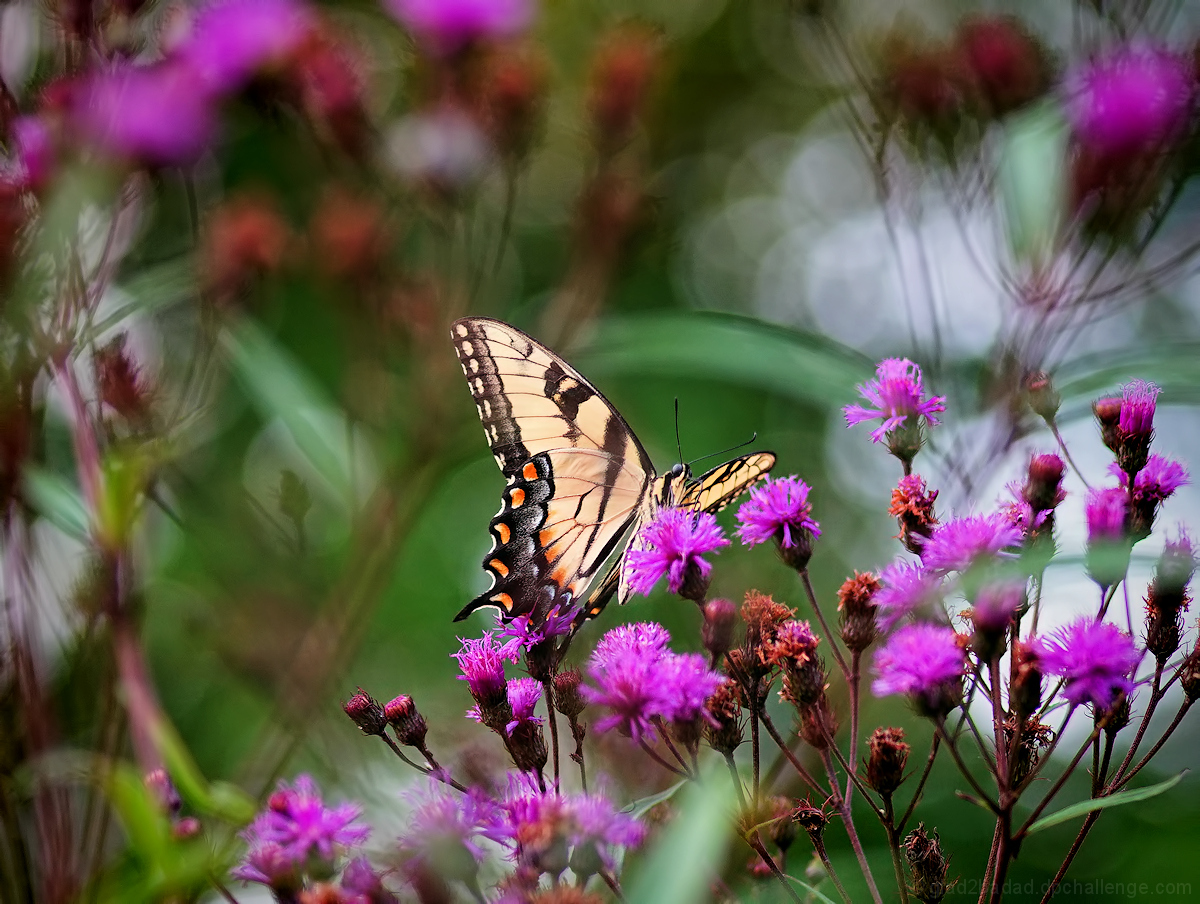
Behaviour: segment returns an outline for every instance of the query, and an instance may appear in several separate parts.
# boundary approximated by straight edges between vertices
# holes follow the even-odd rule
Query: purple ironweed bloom
[[[878,608],[877,615],[880,626],[885,632],[891,630],[905,616],[935,604],[941,600],[942,577],[927,570],[918,563],[894,562],[880,572],[881,589],[873,596],[872,601]]]
[[[776,538],[783,549],[791,549],[801,545],[811,544],[811,538],[820,536],[819,524],[810,517],[812,509],[809,499],[810,487],[796,476],[771,480],[751,490],[748,500],[738,510],[736,517],[739,524],[738,535],[744,545],[756,545]]]
[[[445,862],[456,863],[464,852],[477,863],[484,858],[485,852],[475,841],[485,834],[485,826],[495,818],[495,804],[481,795],[451,793],[443,783],[432,780],[407,797],[412,808],[408,816],[405,833],[399,839],[401,851],[410,857],[433,861],[434,865]]]
[[[1086,509],[1087,536],[1089,545],[1100,543],[1120,543],[1125,539],[1128,504],[1128,493],[1118,488],[1108,488],[1090,491],[1087,498]]]
[[[299,0],[214,0],[198,10],[190,34],[176,52],[210,86],[221,94],[238,90],[259,71],[283,61],[300,46],[315,25],[316,19],[311,9]]]
[[[729,544],[714,516],[705,512],[694,513],[675,508],[663,508],[656,518],[641,528],[635,540],[636,546],[626,554],[626,567],[629,571],[629,585],[636,594],[648,595],[661,577],[667,575],[670,593],[678,593],[684,589],[685,579],[693,576],[705,583],[713,566],[702,557]]]
[[[504,667],[504,660],[515,661],[519,654],[512,644],[500,645],[492,632],[485,632],[481,638],[459,639],[462,644],[460,651],[452,655],[458,662],[463,674],[458,678],[467,682],[471,695],[478,701],[493,700],[506,694],[506,682]]]
[[[11,127],[17,173],[20,183],[24,186],[36,191],[48,182],[54,170],[56,156],[53,139],[47,126],[40,118],[32,116],[21,116],[14,120]]]
[[[1127,435],[1144,436],[1152,433],[1157,398],[1161,391],[1155,384],[1141,380],[1135,380],[1123,386],[1119,422],[1119,428],[1122,433]]]
[[[534,715],[536,707],[542,696],[542,687],[539,681],[532,678],[518,678],[509,682],[507,690],[509,703],[512,709],[514,718],[505,728],[509,736],[522,722],[541,726],[543,719]]]
[[[1016,582],[989,584],[981,589],[972,602],[971,617],[977,630],[986,633],[999,634],[1007,629],[1013,617],[1025,602],[1025,584]]]
[[[944,397],[923,398],[924,392],[920,367],[908,359],[889,358],[881,361],[876,370],[876,378],[865,383],[858,388],[859,393],[875,407],[869,408],[858,405],[845,406],[843,410],[848,426],[879,418],[883,423],[871,433],[872,442],[882,442],[888,432],[906,425],[909,417],[916,419],[909,426],[916,426],[922,417],[930,425],[937,426],[939,422],[935,415],[945,410]]]
[[[1157,454],[1149,456],[1144,468],[1139,471],[1134,481],[1134,502],[1144,500],[1160,504],[1171,496],[1181,487],[1190,483],[1190,476],[1186,467],[1179,462]],[[1118,478],[1122,488],[1127,490],[1129,485],[1128,474],[1115,463],[1109,465],[1109,472]]]
[[[910,696],[926,714],[944,714],[961,700],[961,684],[965,666],[964,652],[953,629],[927,624],[913,624],[900,629],[877,653],[875,664],[877,677],[871,686],[875,696],[905,694]]]
[[[615,729],[637,741],[656,738],[655,720],[690,721],[701,714],[705,702],[721,682],[721,676],[707,669],[704,658],[698,654],[674,654],[664,646],[670,635],[657,624],[624,625],[608,633],[598,645],[589,662],[588,671],[597,687],[585,685],[580,690],[586,700],[611,711],[596,723],[597,732]]]
[[[520,653],[528,650],[549,639],[570,633],[573,624],[580,611],[579,607],[566,604],[560,604],[552,609],[540,622],[531,614],[516,617],[506,622],[501,617],[496,618],[501,638],[507,638],[504,649],[513,651],[514,658]]]
[[[1022,531],[1000,514],[968,516],[945,522],[936,528],[932,536],[925,544],[921,555],[923,566],[933,572],[943,574],[953,571],[965,571],[980,559],[994,557],[1011,547],[1019,545],[1022,539]]]
[[[398,899],[384,887],[381,877],[371,866],[366,857],[356,857],[350,861],[343,872],[340,882],[342,890],[354,896],[348,904],[397,904]]]
[[[1038,643],[1038,658],[1045,672],[1064,677],[1063,695],[1073,704],[1091,703],[1099,709],[1108,709],[1120,691],[1129,694],[1133,688],[1131,677],[1140,657],[1131,638],[1114,625],[1085,616],[1074,621],[1051,637]]]
[[[330,807],[326,806],[314,781],[307,775],[299,775],[292,787],[282,782],[268,800],[266,807],[241,835],[251,846],[251,853],[263,845],[277,845],[283,857],[290,858],[296,867],[301,867],[315,855],[327,861],[332,859],[337,846],[354,846],[366,840],[370,829],[356,822],[362,811],[360,805],[348,803]],[[274,863],[278,856],[271,853],[257,857],[255,868],[265,873],[262,867],[264,862]]]
[[[1189,122],[1195,86],[1189,63],[1182,57],[1160,48],[1137,46],[1118,48],[1079,68],[1066,78],[1067,99],[1066,114],[1076,138],[1084,149],[1102,158],[1125,158],[1161,148],[1181,136]]]
[[[533,0],[384,0],[385,7],[403,25],[411,31],[434,53],[451,54],[478,40],[509,37],[524,31],[532,21],[534,13]]]
[[[191,67],[177,62],[168,62],[142,67],[125,65],[92,77],[80,93],[75,115],[76,122],[87,137],[108,154],[153,166],[166,166],[192,163],[198,158],[212,138],[216,128],[215,102],[212,93]]]
[[[274,889],[294,889],[300,886],[300,865],[294,857],[287,854],[279,844],[259,841],[244,833],[242,837],[250,841],[250,846],[242,863],[231,872],[233,876],[245,882],[259,883]]]

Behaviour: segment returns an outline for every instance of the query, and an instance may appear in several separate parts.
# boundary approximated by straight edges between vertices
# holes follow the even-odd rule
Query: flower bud
[[[870,753],[866,769],[866,781],[875,790],[885,797],[895,792],[905,778],[904,771],[911,748],[904,740],[905,732],[900,728],[881,728],[876,729],[871,736],[868,743]]]
[[[808,744],[818,750],[826,750],[832,743],[838,728],[837,720],[829,705],[827,696],[823,693],[816,702],[802,708],[801,713],[800,735]]]
[[[1035,718],[1030,718],[1021,724],[1021,732],[1018,742],[1015,756],[1011,763],[1010,781],[1013,786],[1020,785],[1035,769],[1042,755],[1048,748],[1053,738],[1053,732],[1051,728]],[[1017,719],[1014,715],[1007,718],[1003,726],[1005,742],[1011,748],[1012,740],[1017,724]]]
[[[510,161],[519,161],[527,155],[536,129],[546,90],[546,62],[541,56],[529,50],[515,52],[505,49],[500,49],[492,53],[487,62],[481,100],[488,133],[495,147],[502,157]]]
[[[800,800],[792,813],[792,818],[798,826],[804,829],[815,845],[820,845],[823,833],[830,820],[828,816],[823,809],[814,805],[809,800]]]
[[[1049,65],[1042,47],[1017,18],[1003,15],[970,16],[960,24],[956,37],[956,44],[970,74],[975,90],[989,116],[1000,117],[1033,101],[1045,92],[1050,80]]]
[[[714,662],[718,661],[732,648],[738,610],[730,600],[718,598],[707,602],[704,607],[704,620],[702,628],[702,638],[704,647],[711,655]]]
[[[1119,397],[1108,397],[1097,400],[1093,403],[1093,411],[1100,427],[1102,440],[1105,446],[1116,454],[1120,446],[1120,420],[1122,401]]]
[[[399,695],[384,706],[384,713],[386,720],[392,727],[397,739],[402,745],[423,749],[427,732],[427,724],[424,718],[418,711],[412,698],[406,695]]]
[[[726,756],[731,755],[743,741],[744,735],[741,717],[742,695],[738,683],[730,678],[726,678],[706,703],[706,713],[709,718],[704,721],[703,732],[705,738],[713,749]]]
[[[916,898],[925,904],[939,904],[948,892],[946,877],[950,861],[943,854],[936,831],[931,837],[925,830],[922,822],[917,828],[906,837],[903,847],[913,878],[912,892]]]
[[[889,513],[897,518],[900,529],[899,538],[908,550],[917,555],[921,554],[925,542],[932,534],[938,522],[933,507],[938,494],[937,490],[929,491],[923,478],[914,473],[901,478],[897,487],[893,490]]]
[[[1058,455],[1051,453],[1034,455],[1031,459],[1026,483],[1022,489],[1022,498],[1034,509],[1035,513],[1054,509],[1062,502],[1065,494],[1061,487],[1065,472],[1065,463]]]
[[[1180,685],[1189,701],[1194,702],[1200,698],[1200,644],[1185,658],[1180,667]]]
[[[577,669],[569,669],[561,672],[556,675],[553,682],[555,708],[570,720],[576,720],[587,704],[580,691],[580,686],[582,682],[582,673]]]
[[[314,214],[310,225],[311,249],[317,265],[332,277],[350,279],[366,279],[376,274],[387,251],[388,239],[383,210],[377,202],[368,198],[356,196],[342,189],[334,189],[327,193]]]
[[[178,841],[185,841],[196,837],[202,830],[202,825],[199,819],[195,817],[185,817],[174,822],[171,827],[171,834],[174,839]]]
[[[876,640],[878,633],[876,614],[878,608],[872,601],[875,593],[881,589],[881,582],[872,572],[860,573],[856,571],[853,577],[846,580],[838,591],[838,606],[841,637],[849,650],[860,653],[866,649]]]
[[[95,368],[98,392],[102,401],[124,419],[133,422],[141,421],[148,414],[150,392],[126,348],[127,334],[121,333],[95,352]]]
[[[602,154],[610,154],[627,142],[634,128],[658,62],[658,43],[655,37],[644,29],[624,28],[611,35],[598,51],[592,65],[591,94],[588,104],[592,119],[594,135]]]
[[[360,687],[356,693],[343,704],[343,709],[350,718],[360,729],[365,735],[383,735],[388,723],[383,707]]]
[[[289,237],[287,228],[270,199],[255,195],[244,195],[225,202],[211,215],[205,235],[203,262],[208,287],[221,301],[228,301],[256,277],[275,270],[282,264]]]
[[[1041,707],[1043,688],[1043,675],[1035,649],[1032,645],[1018,641],[1014,644],[1012,655],[1015,665],[1014,675],[1010,684],[1010,702],[1015,712],[1023,718],[1028,718]]]
[[[170,816],[175,817],[182,808],[182,800],[178,792],[165,769],[157,768],[147,773],[144,778],[145,785],[165,812]]]
[[[1025,381],[1025,389],[1029,405],[1033,412],[1044,419],[1048,425],[1053,425],[1062,400],[1061,395],[1056,389],[1050,376],[1042,370],[1028,374]]]
[[[763,649],[768,663],[782,670],[785,678],[781,698],[801,707],[814,703],[824,694],[826,675],[824,665],[816,651],[820,640],[812,631],[808,623],[791,620],[780,626],[773,641]]]

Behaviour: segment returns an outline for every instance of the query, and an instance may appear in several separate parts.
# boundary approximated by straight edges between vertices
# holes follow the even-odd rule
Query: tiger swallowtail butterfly
[[[634,534],[665,505],[712,513],[722,509],[770,471],[776,461],[774,453],[760,452],[738,457],[692,479],[687,465],[677,464],[661,477],[656,474],[648,454],[620,413],[590,382],[557,355],[515,327],[491,318],[464,318],[451,325],[452,338],[495,459],[507,480],[500,509],[489,524],[494,546],[482,561],[493,585],[457,613],[456,622],[482,607],[495,607],[506,620],[524,615],[543,616],[556,606],[574,605],[627,534]],[[624,604],[630,593],[622,571],[622,554],[581,608],[579,620],[597,617],[614,594]]]

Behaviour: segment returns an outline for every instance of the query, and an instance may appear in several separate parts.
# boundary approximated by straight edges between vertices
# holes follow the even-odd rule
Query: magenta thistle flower
[[[492,632],[485,632],[481,638],[473,639],[458,638],[462,645],[459,652],[451,655],[458,661],[462,674],[458,679],[467,681],[471,696],[478,701],[493,701],[506,695],[505,660],[515,661],[520,651],[512,643],[500,645]]]
[[[477,844],[477,839],[485,834],[485,828],[495,816],[495,804],[481,795],[451,793],[445,784],[431,779],[428,784],[420,788],[408,798],[411,808],[407,818],[405,833],[399,838],[401,850],[409,856],[436,862],[443,859],[456,860],[455,854],[464,852],[476,861],[482,861],[486,852]]]
[[[32,116],[22,116],[13,120],[11,127],[12,138],[18,180],[22,186],[36,191],[47,184],[53,173],[56,161],[54,142],[49,129],[42,119]]]
[[[642,527],[634,541],[636,545],[627,552],[625,565],[629,573],[629,584],[634,592],[647,596],[661,577],[667,575],[670,593],[679,593],[690,573],[694,571],[701,581],[706,581],[713,567],[703,556],[730,544],[713,515],[704,512],[694,513],[675,508],[663,508],[655,519]]]
[[[932,572],[944,574],[953,571],[965,571],[981,559],[992,558],[1012,547],[1019,545],[1022,539],[1022,531],[1001,514],[969,516],[948,521],[938,526],[923,548],[921,555],[923,566]]]
[[[381,877],[371,866],[366,857],[356,857],[349,862],[343,872],[340,882],[342,890],[354,896],[348,904],[397,904],[398,899],[384,887]]]
[[[1086,504],[1086,517],[1088,544],[1119,543],[1125,539],[1128,505],[1128,493],[1118,488],[1109,488],[1089,491]]]
[[[1161,148],[1181,136],[1189,123],[1195,91],[1195,84],[1189,63],[1183,57],[1159,48],[1142,46],[1119,48],[1079,68],[1066,78],[1067,95],[1066,114],[1076,138],[1085,149],[1102,158],[1125,158]]]
[[[453,53],[478,40],[510,37],[524,31],[533,20],[534,8],[533,0],[384,0],[385,7],[403,25],[412,32],[432,52],[440,54]]]
[[[1013,617],[1025,602],[1026,597],[1024,584],[1015,582],[985,585],[978,593],[972,603],[971,618],[977,630],[986,633],[1000,633],[1008,628]]]
[[[507,621],[497,617],[497,627],[501,638],[508,638],[508,642],[504,644],[504,649],[511,649],[524,652],[547,640],[570,633],[575,620],[579,613],[580,607],[560,604],[552,609],[544,619],[537,619],[534,614],[519,616]]]
[[[1131,693],[1133,688],[1131,676],[1140,658],[1132,639],[1113,624],[1098,621],[1086,616],[1074,621],[1054,635],[1038,643],[1038,657],[1044,671],[1064,678],[1063,695],[1073,704],[1091,703],[1097,708],[1106,709],[1113,704],[1118,692]]]
[[[914,624],[901,629],[878,651],[875,662],[876,678],[871,687],[876,696],[907,694],[928,714],[945,713],[961,699],[961,684],[965,666],[964,652],[953,629],[927,624]]]
[[[1154,453],[1149,457],[1144,468],[1138,472],[1134,482],[1134,496],[1135,502],[1161,503],[1170,497],[1181,487],[1190,483],[1190,475],[1185,466],[1179,462]],[[1127,490],[1129,485],[1128,474],[1115,463],[1109,465],[1109,472],[1118,478],[1121,487]]]
[[[596,686],[584,685],[580,689],[585,699],[609,711],[596,722],[596,729],[601,732],[615,729],[637,741],[656,738],[656,720],[689,722],[702,714],[704,703],[722,681],[722,676],[707,669],[704,657],[697,654],[675,654],[665,647],[670,635],[660,626],[653,623],[622,626],[610,632],[601,640],[589,661],[588,672]]]
[[[108,154],[151,166],[165,166],[193,163],[210,142],[216,130],[216,114],[214,98],[206,85],[190,66],[168,62],[145,67],[123,66],[94,76],[81,90],[74,114],[76,123],[87,137]]]
[[[518,726],[524,723],[528,724],[539,725],[543,724],[543,719],[534,715],[536,707],[542,697],[542,687],[539,681],[532,678],[518,678],[509,682],[507,690],[509,703],[512,709],[514,718],[506,727],[507,732],[510,736]]]
[[[314,781],[308,775],[299,775],[292,787],[282,782],[268,800],[266,807],[241,835],[250,843],[253,857],[248,855],[246,865],[265,874],[267,864],[277,871],[280,856],[287,858],[298,868],[309,862],[310,858],[318,857],[326,861],[332,860],[337,847],[347,847],[361,844],[369,835],[369,828],[356,822],[363,809],[356,804],[348,803],[332,807],[326,806]],[[265,845],[278,846],[279,852],[254,853]]]
[[[776,538],[783,549],[791,549],[803,544],[811,544],[812,537],[820,537],[819,524],[811,518],[812,507],[808,499],[811,488],[796,476],[771,480],[751,490],[748,500],[739,507],[736,517],[739,524],[738,535],[744,545],[757,545]]]
[[[923,398],[924,394],[920,367],[908,359],[889,358],[881,361],[876,370],[876,378],[861,385],[857,391],[874,407],[869,408],[858,405],[845,406],[843,410],[848,426],[877,418],[882,419],[882,424],[871,433],[872,442],[882,442],[888,432],[906,425],[911,416],[917,424],[922,417],[930,425],[937,426],[939,422],[935,415],[945,410],[944,397]]]
[[[294,889],[300,886],[300,866],[295,858],[286,853],[281,845],[270,842],[263,842],[244,834],[242,836],[252,843],[241,864],[232,871],[233,876],[245,882],[259,883],[274,889]]]
[[[1123,386],[1119,422],[1119,429],[1123,434],[1133,436],[1146,436],[1152,433],[1157,398],[1161,391],[1155,384],[1141,380],[1135,380]]]
[[[225,93],[239,89],[261,70],[281,63],[300,46],[315,25],[316,17],[310,8],[297,0],[214,0],[198,10],[190,34],[178,50],[179,54],[213,90]]]
[[[882,586],[871,599],[872,603],[877,607],[877,616],[880,626],[885,632],[891,630],[897,622],[906,616],[934,605],[941,601],[943,578],[927,570],[918,564],[903,562],[894,562],[883,569],[879,576]]]

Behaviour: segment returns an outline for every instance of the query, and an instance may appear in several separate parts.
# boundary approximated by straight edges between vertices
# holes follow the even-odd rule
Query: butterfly
[[[773,452],[759,452],[733,459],[693,480],[687,466],[679,463],[659,477],[647,453],[621,414],[591,383],[556,354],[517,328],[490,318],[464,318],[451,325],[452,339],[496,461],[507,480],[500,509],[488,525],[494,543],[482,563],[493,585],[457,613],[456,622],[485,607],[495,607],[506,620],[526,615],[544,617],[556,607],[563,612],[578,602],[601,567],[631,530],[633,535],[665,505],[714,513],[729,504],[770,471],[776,461]],[[630,592],[624,577],[621,555],[580,610],[580,621],[597,616],[615,594],[623,604]]]

